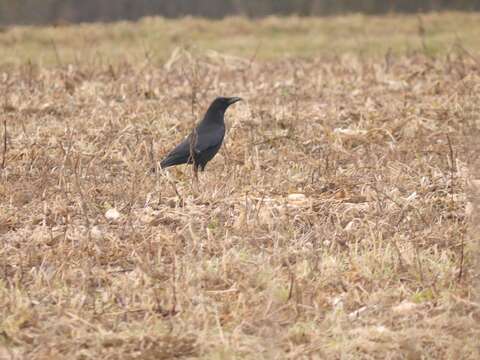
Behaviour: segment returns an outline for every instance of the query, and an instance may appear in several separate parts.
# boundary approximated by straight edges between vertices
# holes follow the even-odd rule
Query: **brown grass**
[[[11,65],[0,72],[2,130],[0,188],[0,359],[76,358],[81,359],[258,358],[479,359],[480,305],[473,295],[474,245],[467,240],[466,181],[470,156],[464,138],[478,127],[480,96],[480,70],[476,55],[456,46],[447,56],[434,57],[420,49],[414,54],[367,58],[350,54],[306,59],[281,57],[266,61],[202,52],[194,55],[179,48],[161,66],[144,60],[103,64],[89,62],[63,63],[48,68],[32,63]],[[216,95],[242,96],[247,101],[235,105],[227,113],[228,132],[225,146],[200,177],[199,190],[192,186],[192,169],[180,167],[153,175],[148,170],[186,133]]]

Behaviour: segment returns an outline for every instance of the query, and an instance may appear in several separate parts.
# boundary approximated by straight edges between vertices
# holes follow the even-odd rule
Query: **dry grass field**
[[[231,19],[222,21],[145,19],[138,23],[2,29],[0,42],[0,359],[160,359],[183,358],[222,359],[480,359],[480,298],[475,298],[475,232],[467,226],[475,204],[468,204],[467,175],[477,155],[480,96],[480,15],[453,14],[376,18],[356,16],[324,19],[270,19],[254,21]],[[164,154],[185,135],[217,95],[240,96],[246,99],[228,109],[226,144],[194,185],[189,166],[150,173]],[[187,42],[188,29],[197,29]]]

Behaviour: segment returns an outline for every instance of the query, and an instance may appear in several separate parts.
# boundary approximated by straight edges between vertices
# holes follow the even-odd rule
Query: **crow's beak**
[[[231,97],[228,102],[229,104],[230,105],[231,105],[239,101],[243,100],[242,98],[238,97]]]

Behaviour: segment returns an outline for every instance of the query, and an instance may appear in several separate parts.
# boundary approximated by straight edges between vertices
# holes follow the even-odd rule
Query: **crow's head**
[[[225,110],[231,105],[241,100],[243,100],[239,97],[217,97],[213,102],[211,106],[216,108]]]
[[[208,123],[213,122],[218,123],[216,122],[224,123],[224,115],[227,108],[231,105],[243,99],[236,97],[217,97],[211,104],[208,109],[204,117],[203,121]]]

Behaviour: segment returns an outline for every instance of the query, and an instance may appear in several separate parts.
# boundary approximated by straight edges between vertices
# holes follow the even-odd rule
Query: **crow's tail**
[[[172,155],[167,156],[166,158],[161,161],[160,165],[162,169],[172,166],[177,165],[184,164],[188,162],[188,157],[179,155],[172,154]]]

